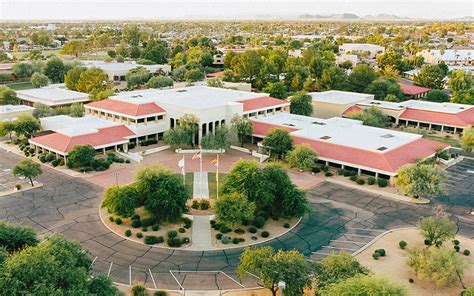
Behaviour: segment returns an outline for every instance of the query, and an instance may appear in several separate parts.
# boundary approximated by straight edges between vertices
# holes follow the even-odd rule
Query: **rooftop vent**
[[[379,151],[384,151],[388,149],[389,148],[383,146],[376,149]]]
[[[329,136],[323,136],[318,139],[325,140],[331,139],[331,137]]]
[[[176,91],[181,93],[182,92],[186,92],[188,90],[182,89],[180,90],[178,90]]]
[[[385,134],[380,137],[385,138],[392,138],[395,136],[391,134]]]
[[[322,122],[315,121],[313,122],[312,123],[312,124],[319,125],[326,125],[326,124]]]
[[[283,123],[283,125],[294,127],[295,125],[291,123]]]

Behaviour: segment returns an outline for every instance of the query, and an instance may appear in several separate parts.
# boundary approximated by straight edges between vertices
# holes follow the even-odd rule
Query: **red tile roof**
[[[265,136],[271,129],[276,128],[281,128],[285,129],[290,132],[298,130],[298,129],[285,126],[271,124],[267,123],[260,122],[256,121],[258,122],[253,122],[253,133],[254,135]]]
[[[275,107],[283,105],[289,105],[288,101],[271,97],[260,97],[256,98],[247,99],[239,101],[239,102],[244,104],[243,112],[247,112],[248,111],[261,109],[271,107]]]
[[[320,157],[335,160],[369,168],[375,169],[391,173],[395,173],[397,169],[405,164],[412,163],[419,159],[423,159],[435,153],[437,148],[444,148],[449,146],[446,144],[422,138],[416,140],[384,153],[355,148],[327,142],[299,137],[293,137],[294,143],[299,144],[306,143],[310,145]]]
[[[407,108],[400,116],[400,119],[418,121],[436,124],[448,125],[451,126],[466,127],[470,125],[474,124],[474,107],[461,112],[455,114],[451,113],[446,113],[414,109]]]
[[[219,71],[221,72],[208,73],[207,76],[210,77],[223,77],[224,75],[224,71]]]
[[[127,138],[136,135],[129,129],[123,125],[111,126],[113,127],[102,128],[97,131],[92,133],[74,136],[65,135],[58,132],[36,137],[30,139],[30,142],[62,153],[66,153],[72,150],[75,145],[84,145],[88,144],[94,147],[98,147],[127,140]]]
[[[400,86],[402,90],[403,94],[408,95],[415,95],[427,92],[431,90],[432,89],[428,88],[412,85],[400,83]]]
[[[351,113],[355,113],[359,112],[364,109],[356,105],[350,107],[342,113],[343,116],[347,116],[351,114]]]
[[[90,103],[85,106],[87,107],[91,107],[103,110],[114,112],[121,114],[133,116],[141,116],[154,114],[166,112],[165,110],[153,102],[138,104],[136,104],[119,100],[109,99],[105,99],[100,101]]]

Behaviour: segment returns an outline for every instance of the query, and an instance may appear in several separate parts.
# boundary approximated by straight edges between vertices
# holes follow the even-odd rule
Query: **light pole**
[[[281,279],[278,283],[278,285],[280,292],[280,296],[283,296],[283,290],[285,289],[286,285],[287,284],[283,281]]]

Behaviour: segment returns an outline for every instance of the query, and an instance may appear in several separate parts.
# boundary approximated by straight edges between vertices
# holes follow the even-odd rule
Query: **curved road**
[[[82,179],[69,177],[51,169],[44,167],[44,173],[38,179],[44,187],[0,197],[0,219],[23,223],[31,226],[43,237],[56,233],[62,233],[66,238],[79,241],[84,248],[90,251],[92,258],[96,258],[93,265],[95,271],[110,275],[115,282],[126,284],[140,282],[151,288],[178,290],[180,288],[173,276],[188,290],[219,289],[233,289],[256,286],[257,282],[251,276],[238,283],[234,282],[237,278],[235,271],[242,249],[201,252],[163,249],[139,244],[123,239],[108,230],[100,221],[97,210],[101,199],[102,189]],[[312,210],[297,227],[287,234],[268,243],[275,248],[296,249],[308,256],[351,231],[353,236],[365,237],[364,229],[377,231],[416,224],[421,216],[429,215],[432,211],[432,205],[414,205],[397,202],[325,182],[314,188],[308,194]],[[448,212],[453,213],[458,224],[460,233],[470,237],[474,236],[474,221],[465,214],[469,211],[465,205],[450,205],[446,203],[445,207]],[[0,157],[4,162],[7,158],[6,153],[2,149]],[[13,156],[15,161],[20,160],[19,156]],[[204,271],[221,271],[225,273],[209,272]],[[182,271],[170,273],[170,270]]]

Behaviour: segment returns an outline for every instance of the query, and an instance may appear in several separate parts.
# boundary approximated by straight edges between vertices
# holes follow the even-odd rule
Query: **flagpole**
[[[202,160],[203,156],[202,151],[202,146],[199,147],[200,151],[200,197],[202,200],[202,172],[203,174],[202,169]]]
[[[182,158],[183,162],[182,174],[183,176],[183,185],[186,185],[185,178],[185,173],[186,175],[185,170],[185,156],[183,153],[183,160]]]
[[[216,199],[220,198],[219,197],[219,164],[220,166],[219,161],[219,153],[217,153],[217,162],[216,179],[216,191],[217,189],[216,195]]]

